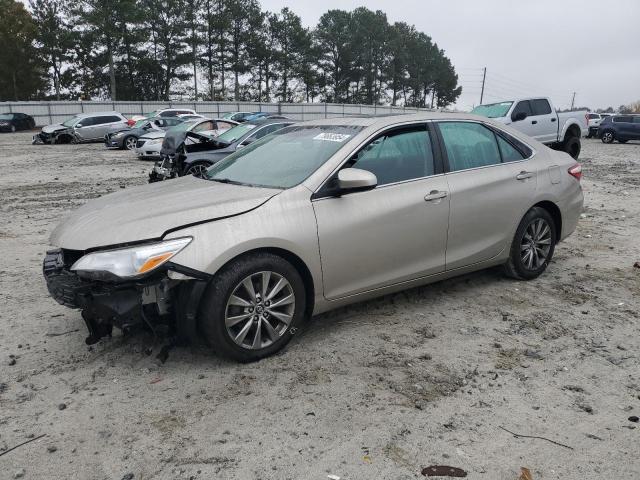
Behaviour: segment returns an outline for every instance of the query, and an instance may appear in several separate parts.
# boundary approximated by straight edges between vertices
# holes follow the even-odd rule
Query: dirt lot
[[[471,479],[517,480],[523,466],[530,469],[533,479],[640,479],[640,425],[627,419],[640,413],[640,366],[639,355],[640,269],[632,267],[640,258],[640,143],[606,145],[586,139],[581,160],[584,164],[585,214],[575,234],[557,248],[554,262],[542,278],[526,283],[506,279],[495,269],[384,298],[317,317],[301,331],[283,354],[248,366],[223,361],[202,350],[174,349],[165,365],[154,359],[160,346],[144,333],[126,338],[118,334],[89,349],[84,343],[85,330],[79,313],[60,306],[47,296],[40,265],[51,229],[67,212],[93,197],[145,182],[150,163],[138,161],[128,152],[108,151],[101,145],[30,146],[30,134],[0,134],[0,247],[3,254],[0,278],[0,479],[327,479],[330,474],[346,479],[422,479],[421,468],[438,463],[466,469]],[[44,434],[42,438],[3,455],[8,448]],[[516,438],[507,431],[550,439]]]

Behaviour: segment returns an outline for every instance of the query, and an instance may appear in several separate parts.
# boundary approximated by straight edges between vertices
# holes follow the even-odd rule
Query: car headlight
[[[147,145],[154,145],[162,143],[163,139],[161,138],[157,138],[159,139],[152,139],[147,142]]]
[[[103,277],[105,272],[121,278],[135,278],[151,271],[162,265],[188,245],[192,240],[192,236],[160,242],[119,249],[100,251],[87,254],[74,263],[70,270],[80,273],[94,273],[93,277]]]

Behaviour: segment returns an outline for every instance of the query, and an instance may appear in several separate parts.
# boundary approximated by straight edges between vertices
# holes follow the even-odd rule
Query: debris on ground
[[[518,480],[533,480],[533,477],[529,469],[525,467],[521,467],[521,472],[520,476]]]
[[[421,471],[422,475],[429,477],[451,477],[462,478],[467,477],[467,472],[459,468],[450,466],[440,465],[431,465],[433,466],[426,467]]]

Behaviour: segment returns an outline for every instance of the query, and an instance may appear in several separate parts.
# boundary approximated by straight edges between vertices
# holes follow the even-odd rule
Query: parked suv
[[[588,129],[588,133],[587,138],[591,138],[597,135],[597,131],[599,126],[601,122],[606,116],[596,113],[588,113],[587,115]]]
[[[96,141],[104,141],[105,134],[117,127],[127,127],[127,118],[120,113],[112,111],[110,112],[99,112],[79,114],[66,121],[61,124],[54,124],[43,127],[41,132],[33,136],[33,143],[47,143],[51,144],[58,143],[80,143]]]
[[[640,115],[614,115],[603,119],[600,124],[598,129],[597,136],[601,139],[603,143],[612,143],[616,140],[621,143],[625,143],[629,140],[640,140]]]

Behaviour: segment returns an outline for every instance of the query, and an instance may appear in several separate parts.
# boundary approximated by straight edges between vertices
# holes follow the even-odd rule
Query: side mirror
[[[527,114],[528,113],[520,111],[522,112],[513,113],[511,118],[513,122],[516,122],[521,121],[527,118]]]
[[[79,123],[75,125],[74,128],[81,128],[83,127],[82,123]]]
[[[375,175],[369,171],[356,168],[346,168],[338,171],[337,184],[340,194],[373,189],[377,186],[377,179]]]

